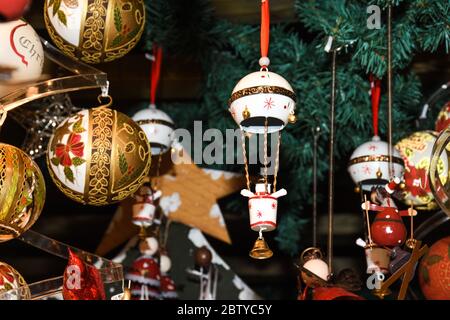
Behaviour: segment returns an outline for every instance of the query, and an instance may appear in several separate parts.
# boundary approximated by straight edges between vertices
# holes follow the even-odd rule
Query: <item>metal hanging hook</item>
[[[101,105],[97,107],[100,108],[108,108],[112,105],[113,101],[112,97],[108,95],[104,96],[103,95],[99,95],[98,97],[98,101],[100,104]],[[103,103],[104,98],[105,99],[109,100],[105,103]]]

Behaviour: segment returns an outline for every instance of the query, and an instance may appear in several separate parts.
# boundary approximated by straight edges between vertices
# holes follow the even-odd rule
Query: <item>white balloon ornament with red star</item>
[[[260,70],[249,74],[240,80],[234,88],[229,101],[229,111],[242,132],[242,145],[247,184],[247,188],[241,191],[242,195],[249,198],[249,204],[250,225],[252,230],[259,232],[259,236],[249,254],[253,259],[269,259],[273,254],[264,240],[262,232],[275,230],[277,223],[277,198],[287,194],[286,189],[276,190],[277,175],[279,159],[279,151],[281,139],[281,131],[288,123],[295,123],[297,119],[295,112],[296,96],[290,84],[281,76],[268,70],[270,63],[268,56],[269,44],[270,21],[269,0],[261,0],[261,35],[260,42],[261,56],[259,60]],[[264,164],[263,184],[256,184],[255,193],[251,192],[247,158],[246,153],[246,144],[244,132],[248,134],[264,134]],[[268,136],[272,133],[277,133],[278,139],[276,146],[270,146],[276,148],[275,165],[275,170],[273,174],[273,192],[271,193],[268,175]]]
[[[362,189],[368,191],[374,186],[378,186],[388,183],[390,178],[389,169],[389,156],[388,143],[381,140],[379,136],[374,136],[371,141],[366,142],[355,149],[350,158],[348,166],[348,170],[353,180],[357,187],[361,186]],[[399,152],[392,147],[392,176],[403,177],[404,167],[404,162]]]

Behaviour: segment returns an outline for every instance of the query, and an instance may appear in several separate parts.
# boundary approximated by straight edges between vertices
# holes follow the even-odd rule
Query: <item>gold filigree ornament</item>
[[[45,200],[45,184],[43,176],[37,164],[23,151],[11,145],[0,143],[0,242],[7,241],[20,236],[34,224],[38,218],[43,208]]]
[[[0,261],[0,300],[27,300],[31,297],[31,293],[29,288],[27,284],[21,274],[12,267],[5,263]]]
[[[145,7],[144,0],[44,0],[44,17],[46,27],[53,41],[60,50],[70,57],[92,64],[108,62],[124,56],[137,44],[144,30],[145,24]]]
[[[81,111],[65,120],[55,131],[49,142],[47,157],[47,162],[50,174],[57,187],[68,197],[80,203],[100,206],[120,201],[132,194],[141,186],[148,175],[151,163],[151,149],[145,133],[134,121],[124,114],[109,108],[112,103],[111,97],[107,96],[108,103],[92,109]],[[103,99],[100,95],[99,102]]]

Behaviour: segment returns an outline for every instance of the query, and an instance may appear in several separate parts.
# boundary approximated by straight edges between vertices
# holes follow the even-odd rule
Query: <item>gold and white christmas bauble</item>
[[[414,133],[398,142],[395,147],[400,153],[405,163],[405,171],[404,175],[405,187],[403,191],[403,202],[408,205],[412,205],[418,209],[427,210],[432,210],[437,208],[429,181],[429,169],[433,147],[437,137],[437,133],[432,131],[422,131]],[[448,159],[445,150],[438,163],[438,173],[442,184],[446,183],[448,176]]]
[[[151,106],[150,107],[137,112],[132,118],[137,124],[139,124],[146,134],[151,146],[152,155],[158,155],[165,152],[171,148],[174,137],[174,122],[166,113]]]
[[[41,76],[44,62],[44,51],[39,37],[31,25],[21,20],[0,23],[0,97],[5,95],[16,89],[18,84],[36,80]]]
[[[380,140],[379,136],[374,136],[372,140],[364,143],[355,149],[350,158],[348,166],[348,170],[354,183],[359,187],[360,183],[363,190],[371,190],[372,186],[377,186],[385,184],[389,181],[390,177],[389,172],[389,156],[388,143]],[[392,176],[403,178],[404,164],[399,152],[392,147],[392,165],[393,169]]]
[[[137,44],[144,30],[145,24],[145,9],[144,0],[111,0],[107,1],[97,0],[45,0],[44,9],[45,24],[52,40],[60,50],[70,57],[93,64],[112,61],[125,55]]]
[[[43,176],[37,164],[23,151],[11,145],[0,143],[0,242],[7,241],[19,236],[31,227],[37,220],[43,208],[45,200],[45,184]]]
[[[24,279],[14,268],[9,265],[5,263],[0,261],[0,300],[26,300],[30,298],[31,294],[28,286]]]
[[[104,107],[100,107],[87,110],[83,110],[65,120],[55,131],[49,142],[47,157],[48,166],[51,177],[60,190],[73,200],[86,204],[95,205],[106,205],[123,200],[135,192],[144,182],[150,168],[151,160],[150,146],[143,130],[132,120],[127,116],[117,111]]]
[[[241,79],[234,88],[229,103],[229,110],[234,120],[244,131],[252,133],[264,133],[267,118],[268,133],[279,131],[284,128],[292,117],[295,117],[295,110],[296,96],[290,84],[282,77],[275,73],[262,69],[261,71],[255,72],[248,75]]]

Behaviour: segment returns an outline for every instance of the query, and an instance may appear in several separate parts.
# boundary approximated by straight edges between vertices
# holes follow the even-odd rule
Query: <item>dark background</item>
[[[211,243],[232,268],[253,288],[263,297],[291,299],[296,297],[296,271],[293,265],[293,259],[277,249],[273,234],[268,234],[266,238],[275,255],[272,259],[265,261],[256,261],[248,258],[248,251],[254,241],[255,235],[248,227],[248,218],[244,215],[231,212],[223,212],[233,244],[230,246],[210,238]],[[116,209],[116,205],[98,208],[80,205],[70,200],[57,190],[49,178],[44,157],[36,160],[46,177],[47,197],[44,210],[33,229],[50,237],[88,251],[94,252]],[[360,200],[359,196],[353,192],[353,184],[346,170],[346,163],[337,163],[335,186],[335,234],[334,263],[336,272],[349,266],[364,275],[365,261],[362,249],[353,244],[355,239],[362,235],[363,227],[359,206]],[[149,99],[149,76],[150,64],[139,47],[123,58],[108,64],[96,66],[107,74],[111,84],[110,91],[114,98],[116,109],[129,114],[135,110],[136,105]],[[0,254],[1,260],[13,265],[24,277],[30,283],[62,274],[66,261],[40,251],[19,241],[15,240],[0,244]],[[203,77],[200,67],[179,57],[175,58],[168,56],[164,60],[158,97],[162,101],[196,101],[199,97]],[[425,99],[450,79],[449,56],[442,49],[436,54],[425,54],[416,56],[411,67],[421,79]],[[258,23],[260,15],[258,1],[240,1],[212,0],[220,17],[243,23]],[[293,0],[276,0],[271,5],[271,22],[294,21]],[[20,146],[25,135],[25,131],[11,119],[7,119],[0,136],[2,142]],[[49,39],[42,16],[43,7],[42,1],[35,0],[32,9],[25,17],[42,37]],[[327,230],[326,203],[322,201],[319,205],[319,221],[318,225],[319,243],[322,248],[326,249]],[[89,91],[70,95],[74,104],[80,107],[92,107],[100,91]],[[435,239],[448,234],[448,224],[437,228],[433,235],[425,240],[431,244]],[[304,248],[311,246],[311,228],[308,224],[303,232]],[[321,199],[326,200],[327,184],[319,185],[319,195]],[[421,213],[417,223],[426,219],[432,213]],[[417,105],[417,114],[420,114],[422,105]],[[194,261],[186,261],[186,266],[192,266]],[[300,24],[298,29],[303,30]]]

